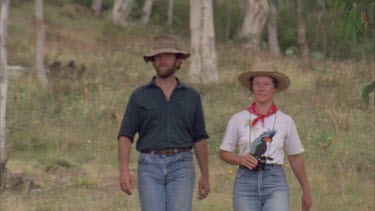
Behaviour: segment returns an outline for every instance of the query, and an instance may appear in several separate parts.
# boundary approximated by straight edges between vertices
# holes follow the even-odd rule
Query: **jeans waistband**
[[[178,153],[190,151],[193,148],[191,147],[187,148],[179,148],[163,150],[140,150],[141,153],[145,153],[159,155],[165,155],[165,156],[178,154]]]
[[[282,167],[282,165],[278,164],[265,164],[265,169],[263,170],[271,169],[277,167]],[[262,170],[251,169],[247,169],[249,168],[242,166],[238,166],[241,168],[242,168],[252,171],[260,171]]]

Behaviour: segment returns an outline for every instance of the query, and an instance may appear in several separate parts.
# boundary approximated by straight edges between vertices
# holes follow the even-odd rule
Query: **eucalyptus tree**
[[[93,10],[95,15],[98,16],[101,14],[103,4],[102,6],[102,0],[93,0],[91,6],[92,10]]]
[[[171,25],[173,22],[173,18],[174,4],[174,0],[169,0],[168,14],[168,18],[167,25]]]
[[[243,21],[238,37],[241,39],[246,40],[244,47],[252,51],[259,51],[260,47],[263,29],[265,25],[269,15],[269,2],[266,0],[244,0],[244,17]]]
[[[213,4],[212,0],[190,0],[190,22],[191,44],[191,61],[189,75],[191,83],[203,83],[205,84],[218,82],[219,78],[217,70],[216,58],[215,43],[215,37],[213,19]]]
[[[274,4],[275,3],[270,2],[269,5],[269,14],[267,22],[267,30],[268,42],[268,46],[270,53],[276,56],[279,56],[280,54],[280,49],[278,39],[277,19],[277,10]]]
[[[7,100],[8,80],[7,57],[7,45],[6,47],[8,24],[9,8],[9,4],[10,0],[1,0],[0,9],[1,12],[0,17],[0,175],[2,180],[4,174],[6,170],[6,165],[8,158],[8,152],[6,136],[6,118]],[[1,187],[1,181],[0,184]]]
[[[144,5],[142,10],[143,14],[142,18],[142,22],[145,24],[149,22],[152,11],[154,0],[145,0]]]
[[[127,20],[131,12],[134,1],[135,0],[114,0],[114,4],[112,14],[112,19],[114,23],[122,26],[126,26],[127,24]]]
[[[303,0],[296,0],[297,13],[298,19],[298,40],[297,42],[299,47],[300,53],[302,58],[307,59],[309,56],[309,49],[307,40],[306,35],[306,26],[304,18],[304,7]]]
[[[47,75],[47,71],[44,65],[44,58],[45,36],[45,28],[43,10],[44,6],[43,5],[43,0],[35,0],[35,4],[36,30],[36,44],[35,63],[35,67],[38,79],[44,86],[48,83]]]

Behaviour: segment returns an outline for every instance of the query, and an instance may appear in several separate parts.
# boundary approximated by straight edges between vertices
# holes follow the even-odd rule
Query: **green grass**
[[[47,25],[46,64],[58,59],[65,67],[69,61],[74,60],[77,67],[85,66],[86,71],[80,79],[72,80],[55,76],[46,90],[41,87],[32,73],[9,80],[7,131],[10,156],[7,166],[12,172],[25,174],[33,178],[34,182],[41,185],[41,189],[30,191],[7,191],[0,193],[1,210],[139,210],[137,188],[130,197],[121,192],[118,185],[117,140],[116,136],[129,95],[135,88],[147,82],[154,74],[151,64],[144,64],[142,54],[149,49],[148,41],[155,33],[174,30],[155,25],[139,26],[124,29],[111,24],[107,13],[103,19],[93,17],[87,9],[70,5],[59,6],[47,5],[46,21]],[[374,106],[367,109],[361,99],[361,91],[363,86],[374,80],[372,73],[373,62],[365,59],[356,61],[344,60],[338,61],[330,60],[303,62],[297,57],[291,57],[275,59],[265,53],[251,54],[229,42],[217,44],[219,83],[215,85],[193,85],[201,93],[209,135],[211,193],[207,199],[200,202],[194,198],[194,210],[231,210],[232,187],[237,167],[223,163],[217,156],[227,122],[232,115],[250,105],[249,93],[237,83],[236,78],[239,73],[246,70],[256,61],[272,60],[293,81],[289,90],[276,96],[276,103],[280,109],[294,117],[300,136],[306,150],[304,154],[314,201],[313,210],[374,210]],[[35,35],[32,20],[32,3],[21,3],[11,9],[8,42],[9,64],[33,68]],[[300,210],[301,189],[288,164],[286,167],[291,196],[291,210]],[[178,73],[182,81],[188,82],[189,59]],[[137,152],[133,149],[131,156],[131,169],[136,180],[136,168]],[[179,37],[187,44],[189,39],[181,33]],[[75,9],[81,11],[78,16],[74,14]]]

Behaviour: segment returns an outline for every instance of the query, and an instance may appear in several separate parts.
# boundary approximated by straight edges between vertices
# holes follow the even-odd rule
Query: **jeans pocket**
[[[245,167],[239,167],[235,178],[238,179],[242,178],[246,174],[246,170],[247,171]]]
[[[138,158],[138,164],[142,164],[146,162],[147,155],[143,153],[140,153],[139,157]]]
[[[285,177],[285,173],[283,169],[281,168],[283,167],[275,167],[271,169],[272,175],[274,176],[281,177]]]
[[[186,161],[191,161],[193,160],[192,153],[190,152],[182,152],[178,154],[178,159],[180,159]]]

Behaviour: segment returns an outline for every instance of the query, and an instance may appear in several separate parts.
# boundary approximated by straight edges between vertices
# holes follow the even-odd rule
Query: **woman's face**
[[[273,96],[276,91],[275,85],[273,82],[272,78],[268,76],[256,76],[253,78],[252,85],[252,91],[255,98],[255,101],[259,103],[264,104],[268,103],[273,102]]]

